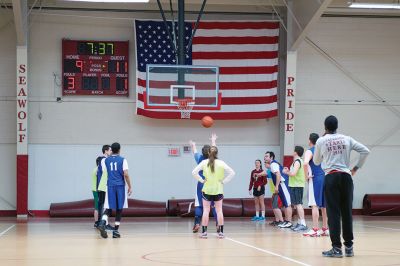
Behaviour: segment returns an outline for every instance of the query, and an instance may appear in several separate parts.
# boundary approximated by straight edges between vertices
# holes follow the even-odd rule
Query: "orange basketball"
[[[209,116],[204,116],[201,121],[201,123],[203,127],[208,128],[213,126],[214,122],[213,118],[212,118]]]

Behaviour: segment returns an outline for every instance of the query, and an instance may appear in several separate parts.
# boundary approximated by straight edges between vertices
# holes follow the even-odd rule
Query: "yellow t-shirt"
[[[298,170],[296,175],[294,176],[289,177],[289,187],[305,187],[305,175],[304,171],[303,162],[301,158],[299,158],[294,161],[290,169],[291,171],[294,167],[294,165],[296,161],[301,164]]]
[[[203,167],[203,174],[206,179],[206,183],[205,181],[202,191],[206,194],[209,195],[214,195],[223,194],[223,184],[222,182],[224,178],[224,169],[223,167],[219,165],[218,161],[216,159],[214,168],[215,172],[212,172],[210,167],[206,165],[204,166]]]
[[[208,195],[214,195],[223,194],[223,185],[231,180],[235,174],[232,168],[229,167],[224,161],[217,159],[215,161],[215,168],[214,166],[215,171],[213,173],[208,165],[209,159],[203,160],[200,164],[196,166],[192,172],[193,177],[197,179],[198,181],[202,182],[203,180],[199,173],[203,169],[203,174],[205,178],[204,186],[203,187],[202,192]],[[225,177],[225,171],[228,174]]]

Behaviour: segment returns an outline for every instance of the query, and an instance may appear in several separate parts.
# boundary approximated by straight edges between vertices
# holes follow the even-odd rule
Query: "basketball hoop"
[[[194,101],[190,98],[185,98],[181,99],[176,99],[177,104],[177,108],[180,110],[181,114],[181,119],[190,119],[190,115],[193,108]]]

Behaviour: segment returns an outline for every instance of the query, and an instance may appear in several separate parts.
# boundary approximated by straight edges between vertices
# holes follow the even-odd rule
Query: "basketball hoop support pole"
[[[178,54],[178,64],[181,65],[185,65],[185,52],[186,48],[184,44],[185,38],[185,4],[184,0],[178,0]],[[184,69],[179,69],[178,76],[178,84],[180,85],[184,85],[185,83],[185,76]],[[184,89],[178,89],[178,98],[181,99],[185,98],[185,94]]]

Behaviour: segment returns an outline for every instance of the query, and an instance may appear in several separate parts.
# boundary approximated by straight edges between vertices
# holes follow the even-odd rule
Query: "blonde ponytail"
[[[208,165],[206,166],[210,167],[212,173],[216,172],[215,171],[215,159],[217,159],[218,151],[218,150],[216,146],[212,146],[210,149],[209,156],[209,158]]]

